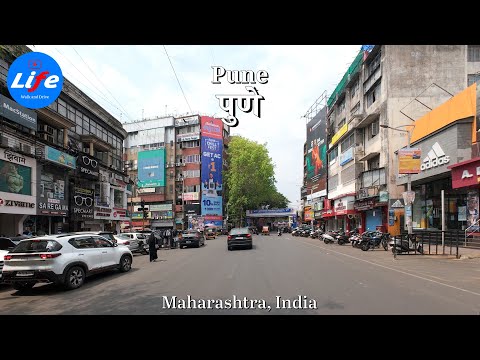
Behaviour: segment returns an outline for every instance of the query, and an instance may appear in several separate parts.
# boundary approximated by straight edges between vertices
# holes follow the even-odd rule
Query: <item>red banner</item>
[[[452,178],[452,189],[466,187],[479,184],[480,180],[480,158],[476,158],[468,161],[450,166]]]

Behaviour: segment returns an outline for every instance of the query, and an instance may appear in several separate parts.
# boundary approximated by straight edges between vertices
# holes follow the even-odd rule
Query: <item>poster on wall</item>
[[[474,225],[478,222],[479,214],[478,191],[469,191],[467,197],[467,227]]]
[[[29,167],[0,160],[0,191],[4,192],[28,195],[32,195],[31,186],[31,168]]]
[[[467,221],[467,207],[465,206],[459,206],[458,209],[458,221]]]

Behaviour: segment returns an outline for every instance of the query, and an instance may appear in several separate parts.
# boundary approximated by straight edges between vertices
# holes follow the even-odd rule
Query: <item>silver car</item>
[[[145,235],[141,233],[122,233],[118,235],[113,235],[119,245],[125,245],[129,248],[132,253],[137,252],[144,253],[142,254],[147,254],[148,252],[147,239]]]

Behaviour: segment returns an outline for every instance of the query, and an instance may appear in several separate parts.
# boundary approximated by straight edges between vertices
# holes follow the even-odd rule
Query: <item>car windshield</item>
[[[23,240],[10,252],[15,253],[26,253],[47,252],[51,252],[58,251],[62,248],[61,244],[54,240],[40,239],[33,239],[29,240]]]
[[[247,228],[235,228],[231,230],[230,234],[232,235],[247,234],[249,233],[249,229]]]

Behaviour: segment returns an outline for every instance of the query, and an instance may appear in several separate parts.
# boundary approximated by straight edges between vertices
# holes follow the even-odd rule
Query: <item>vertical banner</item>
[[[307,188],[315,187],[318,192],[326,189],[327,150],[326,129],[326,107],[324,107],[307,123],[307,153],[306,157],[307,171]],[[346,160],[345,163],[349,161],[351,160]]]
[[[479,208],[478,191],[469,191],[467,197],[467,227],[478,224],[476,224],[479,218]]]
[[[202,137],[201,142],[201,180],[202,184],[201,215],[212,215],[223,216],[222,198],[223,192],[223,180],[222,176],[223,154],[223,124],[222,120],[209,117],[201,117],[201,133]]]

